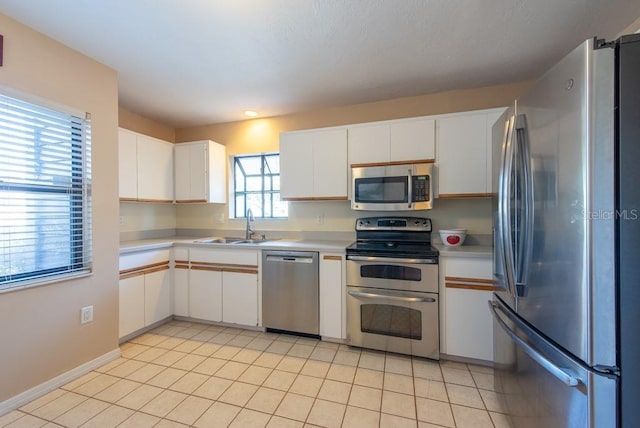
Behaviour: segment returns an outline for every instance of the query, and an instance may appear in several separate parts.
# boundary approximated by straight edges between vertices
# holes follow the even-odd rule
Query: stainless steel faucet
[[[256,220],[255,219],[251,209],[249,208],[246,213],[246,224],[245,239],[248,240],[252,239],[252,237],[254,233],[253,229],[251,227],[251,222]]]

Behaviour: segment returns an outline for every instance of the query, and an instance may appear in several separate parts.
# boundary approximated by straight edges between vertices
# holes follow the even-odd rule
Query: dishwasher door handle
[[[313,257],[297,256],[279,256],[266,254],[266,261],[269,262],[295,263],[313,263]]]

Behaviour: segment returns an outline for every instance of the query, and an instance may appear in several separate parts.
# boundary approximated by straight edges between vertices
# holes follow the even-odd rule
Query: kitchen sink
[[[237,237],[216,237],[212,238],[200,239],[193,242],[199,243],[222,244],[258,244],[273,241],[270,239],[245,239]]]

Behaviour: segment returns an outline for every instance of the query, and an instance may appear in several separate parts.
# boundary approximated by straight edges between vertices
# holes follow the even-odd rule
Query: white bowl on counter
[[[467,233],[467,229],[448,229],[444,230],[439,231],[441,239],[444,245],[454,247],[461,246],[466,238]]]

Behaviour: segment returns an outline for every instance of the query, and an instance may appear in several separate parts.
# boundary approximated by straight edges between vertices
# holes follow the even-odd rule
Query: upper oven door
[[[352,210],[373,210],[378,211],[430,209],[432,205],[432,193],[431,164],[412,164],[377,166],[365,166],[352,168]]]
[[[398,259],[383,257],[354,256],[347,256],[347,285],[372,288],[388,289],[438,293],[438,265],[429,260],[413,259]]]

